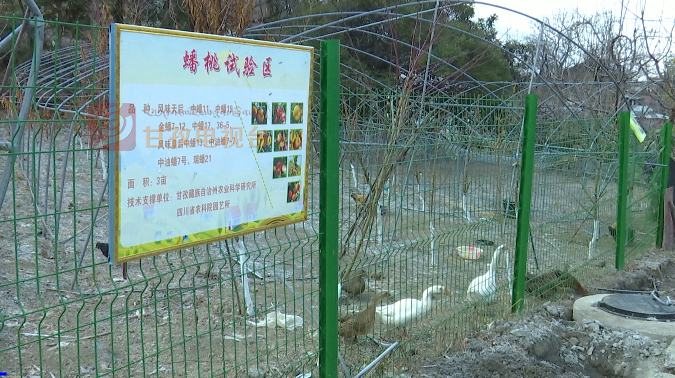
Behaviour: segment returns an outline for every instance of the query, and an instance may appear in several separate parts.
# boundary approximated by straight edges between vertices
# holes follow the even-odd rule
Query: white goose
[[[397,326],[404,325],[428,312],[432,307],[432,296],[436,294],[442,294],[451,295],[450,291],[443,286],[436,285],[430,287],[424,291],[421,300],[409,298],[403,299],[393,304],[377,307],[376,312],[388,326]]]
[[[500,245],[495,251],[489,268],[487,273],[484,274],[473,279],[468,288],[467,293],[467,300],[471,302],[476,302],[482,300],[484,297],[486,302],[493,302],[495,298],[495,294],[497,290],[496,275],[496,270],[500,254],[504,246],[505,245]]]

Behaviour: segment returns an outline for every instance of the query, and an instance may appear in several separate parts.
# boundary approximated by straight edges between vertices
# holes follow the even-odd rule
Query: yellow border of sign
[[[119,70],[120,66],[120,41],[121,31],[134,32],[166,36],[171,36],[239,44],[272,47],[290,50],[310,51],[309,89],[306,114],[307,132],[305,138],[305,147],[304,210],[300,212],[253,222],[247,222],[239,225],[232,230],[221,228],[188,235],[185,241],[185,235],[129,247],[119,251],[120,229],[121,195],[117,187],[119,183],[119,150],[114,150],[114,163],[113,171],[115,186],[111,188],[115,202],[113,230],[115,245],[113,245],[113,264],[122,263],[146,257],[153,256],[172,251],[218,241],[255,232],[262,231],[308,220],[308,195],[310,150],[311,138],[311,113],[313,93],[313,81],[314,47],[287,44],[191,32],[122,24],[113,24],[114,33],[115,70],[114,74],[115,104],[120,104]],[[163,244],[164,248],[156,249],[157,245]],[[198,239],[197,235],[205,237]],[[116,118],[118,125],[120,120]]]

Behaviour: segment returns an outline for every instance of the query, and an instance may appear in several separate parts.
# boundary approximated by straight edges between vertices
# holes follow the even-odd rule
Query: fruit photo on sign
[[[273,177],[274,179],[287,177],[287,157],[275,157],[273,160]]]
[[[291,116],[290,123],[302,123],[303,115],[303,103],[291,103],[290,112],[291,110]]]
[[[301,173],[301,158],[300,154],[295,156],[291,156],[288,166],[288,175],[289,177],[294,176],[299,176]]]
[[[272,152],[273,134],[273,130],[261,130],[257,132],[257,153]]]
[[[302,129],[292,129],[294,130],[290,130],[289,142],[291,151],[292,150],[300,150],[302,146]]]
[[[273,102],[272,105],[273,114],[272,115],[272,123],[275,124],[285,124],[286,122],[286,109],[287,103],[279,102]]]
[[[288,149],[288,130],[277,130],[275,131],[274,140],[274,151],[287,151]]]
[[[287,201],[289,203],[298,201],[300,198],[300,183],[299,181],[295,181],[293,182],[289,182],[288,186]]]
[[[253,102],[252,105],[251,114],[252,118],[251,123],[252,125],[261,124],[267,124],[267,103],[263,102]]]

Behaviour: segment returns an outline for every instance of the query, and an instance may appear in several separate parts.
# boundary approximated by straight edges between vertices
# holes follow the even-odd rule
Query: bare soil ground
[[[594,321],[572,322],[572,299],[562,299],[555,302],[545,303],[530,314],[505,320],[501,319],[490,324],[489,328],[472,335],[446,353],[442,358],[425,361],[415,366],[416,373],[409,372],[397,376],[424,377],[562,377],[566,378],[605,377],[646,377],[645,372],[654,368],[658,371],[669,372],[663,366],[667,344],[627,330],[616,328]],[[675,295],[675,251],[659,251],[647,254],[630,264],[628,270],[594,282],[599,286],[606,288],[643,291],[653,289],[655,283],[662,297]]]

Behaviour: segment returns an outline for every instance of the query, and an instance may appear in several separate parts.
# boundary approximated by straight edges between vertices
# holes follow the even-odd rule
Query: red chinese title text
[[[223,62],[224,67],[227,74],[235,73],[239,78],[242,74],[247,77],[255,76],[258,65],[251,55],[243,58],[243,70],[240,71],[238,63],[241,60],[239,55],[231,52]],[[183,68],[196,75],[200,62],[196,49],[192,49],[191,51],[185,50],[185,54],[183,57]],[[220,72],[220,67],[217,54],[215,52],[207,51],[206,55],[202,58],[207,75],[213,72]],[[267,57],[262,63],[262,77],[272,77],[271,66],[272,57]]]

